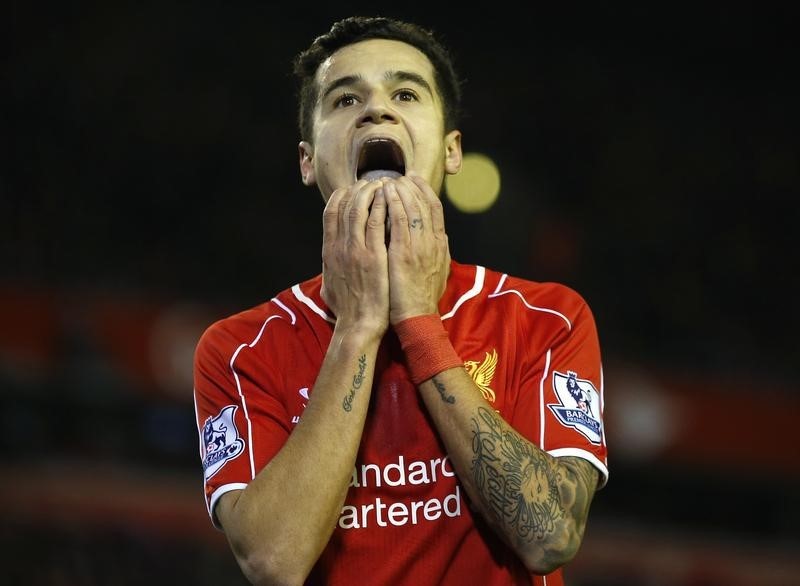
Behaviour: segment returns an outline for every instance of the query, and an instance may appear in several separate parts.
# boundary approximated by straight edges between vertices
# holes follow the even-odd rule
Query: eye
[[[395,95],[395,99],[406,102],[412,102],[418,100],[417,94],[413,91],[408,89],[404,89],[399,91]]]
[[[338,108],[339,107],[346,107],[354,105],[357,101],[357,97],[352,94],[346,93],[337,98],[334,102],[334,106]]]

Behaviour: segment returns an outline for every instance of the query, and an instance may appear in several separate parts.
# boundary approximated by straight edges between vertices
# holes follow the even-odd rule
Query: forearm
[[[302,418],[281,449],[271,461],[224,511],[220,502],[220,520],[240,565],[252,581],[302,583],[327,543],[335,526],[347,492],[364,424],[374,372],[375,357],[380,338],[353,329],[341,331],[337,328]]]
[[[597,481],[597,472],[589,463],[576,458],[553,458],[516,432],[485,400],[467,373],[461,367],[444,371],[422,383],[419,388],[456,469],[460,481],[480,512],[533,572],[545,574],[569,561],[577,551],[582,538],[590,504]]]
[[[425,181],[416,176],[388,183],[385,190],[392,226],[389,254],[390,322],[398,337],[409,367],[410,379],[418,386],[436,428],[456,469],[460,482],[482,514],[532,571],[545,574],[572,558],[581,540],[589,505],[597,481],[596,470],[576,458],[555,460],[519,434],[498,415],[466,372],[443,327],[438,312],[438,304],[446,285],[450,260],[440,200]]]

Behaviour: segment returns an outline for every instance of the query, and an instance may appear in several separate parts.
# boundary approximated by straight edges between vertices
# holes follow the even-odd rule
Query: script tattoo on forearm
[[[442,400],[447,403],[451,404],[455,403],[455,397],[448,394],[445,385],[439,381],[434,377],[432,381],[440,395]]]
[[[361,355],[358,360],[358,372],[353,377],[352,385],[348,393],[343,400],[342,406],[345,411],[349,413],[352,409],[352,404],[355,397],[356,391],[360,389],[363,383],[366,369],[366,355]]]
[[[564,517],[565,511],[560,502],[558,485],[561,479],[560,475],[549,466],[545,455],[537,451],[516,433],[504,430],[499,416],[489,409],[480,407],[477,417],[473,418],[473,457],[471,465],[473,479],[483,501],[494,521],[507,530],[511,530],[516,538],[527,543],[543,539],[556,530],[557,521]]]

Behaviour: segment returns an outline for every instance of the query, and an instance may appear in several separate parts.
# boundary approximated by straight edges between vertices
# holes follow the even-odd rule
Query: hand
[[[419,315],[438,313],[438,302],[445,289],[450,263],[448,240],[445,231],[442,204],[435,192],[419,175],[411,175],[385,181],[384,190],[390,222],[391,237],[388,252],[389,292],[390,304],[389,315],[390,323],[395,324],[407,318]]]
[[[337,317],[337,327],[355,327],[364,328],[381,337],[388,326],[389,302],[388,261],[385,240],[385,224],[387,209],[382,182],[362,180],[349,187],[334,191],[327,203],[323,214],[322,277],[321,296]]]

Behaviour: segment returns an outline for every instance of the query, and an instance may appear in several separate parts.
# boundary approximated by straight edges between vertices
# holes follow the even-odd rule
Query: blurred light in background
[[[149,340],[149,353],[150,363],[156,383],[162,390],[180,400],[186,400],[193,388],[193,358],[196,344],[205,329],[212,320],[211,311],[199,303],[189,302],[179,302],[161,311],[152,324]]]
[[[458,174],[446,176],[446,190],[447,196],[453,205],[459,210],[466,213],[480,213],[489,209],[496,201],[499,195],[501,183],[499,169],[491,158],[481,153],[465,153],[463,159],[462,169]]]

